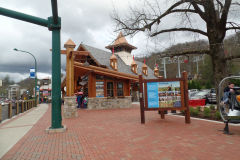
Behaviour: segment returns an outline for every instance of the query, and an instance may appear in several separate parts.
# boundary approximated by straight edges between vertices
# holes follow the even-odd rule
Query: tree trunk
[[[218,90],[218,86],[221,80],[226,77],[228,76],[227,69],[227,65],[226,61],[222,61],[222,57],[223,58],[225,57],[224,48],[223,50],[223,45],[218,43],[218,44],[215,43],[214,45],[210,45],[210,55],[212,59],[213,71],[214,84],[215,86],[216,91],[217,107],[219,107],[219,100],[218,95],[221,94],[222,90],[220,91]],[[226,82],[222,84],[221,88],[224,89],[222,88],[226,87],[227,82]]]

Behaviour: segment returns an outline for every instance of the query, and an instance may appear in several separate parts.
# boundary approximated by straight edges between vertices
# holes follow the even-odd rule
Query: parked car
[[[198,91],[190,91],[192,92],[189,91],[188,95],[189,93],[189,98],[195,95]]]
[[[200,91],[196,93],[188,99],[190,100],[201,99],[205,99],[205,105],[210,102],[209,101],[208,95],[210,92],[210,90],[203,90],[205,91]]]
[[[217,102],[216,97],[216,92],[215,88],[213,88],[210,90],[210,94],[209,92],[208,97],[209,103],[216,103]]]

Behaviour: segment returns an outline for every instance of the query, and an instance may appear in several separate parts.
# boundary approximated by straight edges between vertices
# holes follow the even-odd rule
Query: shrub
[[[199,106],[198,105],[196,109],[200,112],[201,111],[201,107]]]
[[[210,104],[210,109],[213,110],[215,110],[215,106],[211,105]]]
[[[216,111],[214,117],[217,119],[221,119],[221,116],[219,111]]]
[[[194,114],[194,109],[195,111],[194,107],[189,107],[189,111],[191,116],[195,115]]]
[[[191,116],[195,116],[199,115],[199,112],[197,108],[191,107],[189,108],[190,114]]]
[[[211,109],[206,107],[205,106],[204,112],[203,110],[204,114],[205,117],[210,117],[210,115]]]
[[[185,110],[181,110],[179,111],[183,114],[185,114]]]

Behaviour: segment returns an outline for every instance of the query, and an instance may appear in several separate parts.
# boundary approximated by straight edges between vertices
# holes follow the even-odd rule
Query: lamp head
[[[14,48],[15,51],[18,51],[18,49]]]

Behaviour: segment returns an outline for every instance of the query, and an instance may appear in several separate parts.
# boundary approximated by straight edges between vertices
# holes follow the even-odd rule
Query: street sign
[[[37,91],[39,91],[39,86],[37,86]]]
[[[30,79],[35,79],[35,68],[30,68]]]

